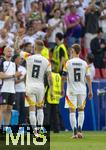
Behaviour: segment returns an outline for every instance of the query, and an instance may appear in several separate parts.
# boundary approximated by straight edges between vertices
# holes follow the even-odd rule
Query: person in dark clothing
[[[100,13],[99,9],[97,9],[95,5],[92,5],[88,7],[85,14],[85,49],[86,47],[89,51],[90,49],[90,43],[92,39],[96,37],[96,33],[99,27],[99,22],[98,24],[99,20]]]
[[[90,44],[91,50],[94,55],[94,62],[95,68],[105,68],[106,67],[104,61],[103,62],[104,55],[106,51],[106,44],[104,39],[103,38],[103,33],[102,28],[99,28],[97,32],[97,36],[93,39],[92,39]]]

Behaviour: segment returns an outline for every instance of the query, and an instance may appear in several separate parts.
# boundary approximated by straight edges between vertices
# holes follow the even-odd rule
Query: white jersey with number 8
[[[40,86],[38,87],[43,86],[44,86],[44,76],[46,72],[51,71],[51,66],[49,62],[46,58],[39,54],[34,55],[30,56],[29,56],[26,62],[27,62],[27,70],[26,85],[26,90],[27,88],[30,89],[28,88],[33,87]]]

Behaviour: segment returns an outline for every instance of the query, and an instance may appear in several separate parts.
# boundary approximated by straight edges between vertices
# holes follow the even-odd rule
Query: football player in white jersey
[[[70,122],[73,132],[73,138],[81,138],[83,137],[82,133],[82,129],[84,121],[84,109],[86,101],[85,102],[86,96],[86,92],[87,94],[86,87],[86,82],[85,80],[86,78],[89,90],[88,97],[91,98],[93,94],[92,93],[92,85],[90,77],[89,68],[84,60],[80,59],[79,56],[81,50],[80,45],[76,44],[74,44],[73,46],[72,44],[71,51],[72,57],[71,59],[67,61],[66,65],[64,66],[62,78],[62,93],[64,93],[64,82],[67,76],[67,83],[66,100],[65,107],[68,107],[70,111]],[[76,114],[76,110],[78,107],[78,121],[77,123]],[[77,125],[78,123],[78,127]]]
[[[43,124],[44,117],[43,110],[44,98],[45,92],[44,83],[44,79],[45,73],[47,73],[49,85],[51,90],[50,89],[52,98],[53,97],[52,88],[51,67],[50,62],[44,57],[41,54],[42,49],[44,44],[43,45],[43,41],[39,40],[37,40],[35,46],[36,50],[36,54],[28,57],[26,61],[27,68],[26,79],[26,92],[27,98],[26,96],[28,103],[29,101],[29,116],[30,122],[34,130],[35,128],[36,130],[36,125],[38,122],[38,125],[42,126]],[[36,115],[37,113],[37,117]]]

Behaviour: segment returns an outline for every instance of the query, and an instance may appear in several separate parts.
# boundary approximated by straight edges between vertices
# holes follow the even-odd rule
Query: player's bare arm
[[[89,90],[88,97],[90,100],[93,96],[92,87],[92,84],[90,76],[86,76],[86,78]]]
[[[15,74],[11,75],[7,75],[6,73],[2,72],[0,72],[0,79],[8,79],[12,78],[19,77],[22,75],[21,72],[16,72]]]
[[[65,95],[64,86],[65,81],[66,83],[67,77],[67,72],[65,71],[62,72],[61,85],[61,95],[64,96]]]
[[[47,72],[48,79],[48,83],[50,88],[50,93],[52,100],[54,97],[53,91],[53,87],[52,76],[51,71]]]

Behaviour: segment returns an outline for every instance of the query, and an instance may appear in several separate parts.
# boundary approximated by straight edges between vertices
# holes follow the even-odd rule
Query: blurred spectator
[[[63,24],[63,20],[61,18],[61,13],[60,9],[55,9],[54,13],[54,17],[48,20],[48,25],[50,26],[51,30],[51,34],[49,38],[48,39],[48,43],[50,48],[53,49],[54,49],[54,48],[56,45],[55,37],[58,32],[59,32],[63,34],[64,28]]]
[[[3,11],[1,9],[0,12],[0,30],[3,29],[5,22],[5,16]]]
[[[46,23],[47,20],[46,13],[44,10],[44,5],[42,1],[39,1],[38,4],[38,8],[41,19],[43,23]]]
[[[81,21],[82,25],[85,25],[85,12],[83,6],[84,0],[77,0],[79,1],[75,1],[74,3],[76,6],[77,10],[77,14],[81,17],[82,21],[82,23]]]
[[[95,76],[95,68],[93,63],[94,61],[94,55],[92,53],[88,53],[87,55],[87,59],[86,57],[88,65],[90,70],[90,74],[91,80],[93,80]]]
[[[12,8],[11,2],[8,0],[4,0],[2,3],[1,11],[2,10],[4,12],[5,16],[5,19],[6,21],[9,17],[13,17],[14,13],[13,9]]]
[[[17,33],[15,37],[14,47],[15,51],[19,49],[20,49],[21,45],[22,46],[24,42],[25,33],[25,29],[23,28],[19,28]]]
[[[99,28],[97,32],[97,36],[93,39],[91,41],[91,45],[90,43],[92,53],[94,54],[94,64],[96,68],[104,68],[105,66],[105,64],[103,60],[106,49],[106,44],[104,39],[103,38],[103,33],[102,28]]]
[[[98,9],[97,9],[95,5],[91,5],[87,8],[85,16],[85,33],[86,31],[85,38],[85,48],[87,48],[90,52],[90,43],[93,38],[96,37],[96,34],[99,27],[99,19],[100,13]]]
[[[67,46],[69,48],[75,43],[80,43],[81,31],[82,33],[81,19],[79,15],[78,15],[76,11],[76,7],[73,5],[71,5],[70,8],[70,13],[67,15],[66,13],[64,20],[65,18],[64,22],[65,20],[66,28],[66,32]]]
[[[23,39],[24,43],[30,42],[32,45],[33,47],[35,43],[35,39],[33,35],[34,35],[34,31],[32,26],[31,26],[27,28],[27,31],[24,38]]]
[[[53,17],[56,10],[61,10],[61,7],[60,2],[57,2],[53,3],[52,9],[50,15],[52,17]]]
[[[25,14],[24,1],[22,0],[17,0],[16,3],[16,11],[19,11],[23,13],[24,14]]]
[[[38,8],[38,2],[34,1],[32,1],[31,4],[31,11],[27,14],[27,18],[31,19],[29,20],[34,19],[40,19],[40,16]]]
[[[31,21],[31,26],[33,27],[34,33],[33,38],[34,36],[35,41],[37,40],[35,39],[40,39],[44,40],[47,35],[45,34],[48,34],[44,31],[43,30],[44,28],[48,28],[47,27],[45,23],[44,24],[40,18],[39,20],[35,20]]]
[[[103,5],[103,10],[101,11],[100,22],[100,27],[102,27],[105,41],[106,41],[106,4]]]
[[[7,30],[6,29],[2,29],[0,32],[0,48],[3,48],[5,46],[13,46],[14,42],[13,41],[9,36],[9,34]]]

